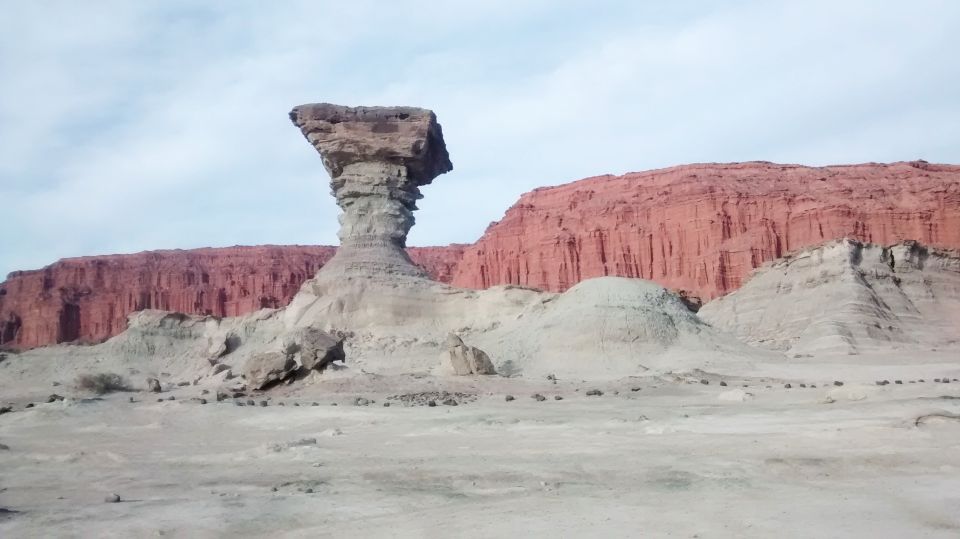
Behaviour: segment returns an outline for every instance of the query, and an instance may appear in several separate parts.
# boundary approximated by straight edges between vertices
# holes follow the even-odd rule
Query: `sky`
[[[925,159],[932,162],[960,163],[960,2],[949,0],[718,0],[714,1],[420,0],[195,1],[177,0],[0,1],[0,273],[41,267],[64,257],[174,248],[269,244],[337,244],[337,212],[320,158],[286,116],[292,106],[316,101],[350,105],[412,105],[436,111],[455,169],[425,188],[408,245],[435,245],[476,240],[524,191],[596,175],[625,173],[688,163],[759,160],[816,165]]]

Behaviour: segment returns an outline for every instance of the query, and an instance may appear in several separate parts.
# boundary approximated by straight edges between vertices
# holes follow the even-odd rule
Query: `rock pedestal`
[[[322,156],[324,165],[330,175],[332,192],[342,210],[339,235],[341,245],[336,255],[324,268],[324,272],[351,275],[399,274],[424,277],[425,273],[413,264],[404,250],[407,234],[414,223],[415,201],[422,197],[419,188],[432,182],[435,177],[453,169],[434,112],[413,107],[348,107],[322,103],[297,106],[291,111],[290,118]]]

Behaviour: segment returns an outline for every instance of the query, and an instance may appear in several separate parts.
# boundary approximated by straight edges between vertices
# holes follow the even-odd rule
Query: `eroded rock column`
[[[341,272],[348,274],[399,274],[425,276],[410,260],[404,249],[407,234],[415,221],[416,200],[422,197],[419,188],[432,182],[435,177],[453,169],[434,112],[413,107],[348,107],[322,103],[297,106],[291,111],[290,118],[322,156],[324,165],[330,175],[332,192],[343,212],[340,217],[340,247],[336,255],[324,268],[324,273]]]

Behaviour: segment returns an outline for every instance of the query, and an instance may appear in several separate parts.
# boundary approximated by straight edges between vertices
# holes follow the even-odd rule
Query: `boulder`
[[[159,380],[156,378],[148,378],[146,381],[146,386],[148,391],[156,393],[160,393],[162,391],[162,387]]]
[[[211,374],[214,375],[218,374],[225,371],[229,371],[230,367],[227,365],[222,363],[218,363],[212,367]]]
[[[263,389],[271,384],[285,379],[298,370],[299,366],[292,356],[281,352],[267,352],[255,355],[249,358],[244,366],[243,375],[250,387],[254,389]]]
[[[447,350],[441,354],[441,362],[451,368],[456,375],[467,375],[474,374],[489,375],[496,374],[496,370],[488,355],[478,348],[466,345],[459,337],[453,334],[449,334],[446,341]]]
[[[283,338],[282,351],[286,354],[294,357],[300,367],[306,370],[321,370],[334,361],[344,361],[343,339],[334,336],[320,329],[312,327],[304,327],[291,332]]]
[[[227,346],[226,339],[216,339],[210,338],[209,341],[208,351],[207,349],[208,360],[212,363],[216,363],[216,360],[227,353]]]

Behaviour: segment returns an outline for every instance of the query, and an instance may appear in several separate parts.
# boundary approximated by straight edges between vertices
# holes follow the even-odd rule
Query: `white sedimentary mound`
[[[960,257],[954,252],[931,250],[911,241],[884,248],[847,239],[804,250],[759,268],[740,290],[708,303],[699,312],[700,317],[716,327],[733,332],[748,343],[793,353],[857,353],[879,349],[953,346],[960,344]]]

